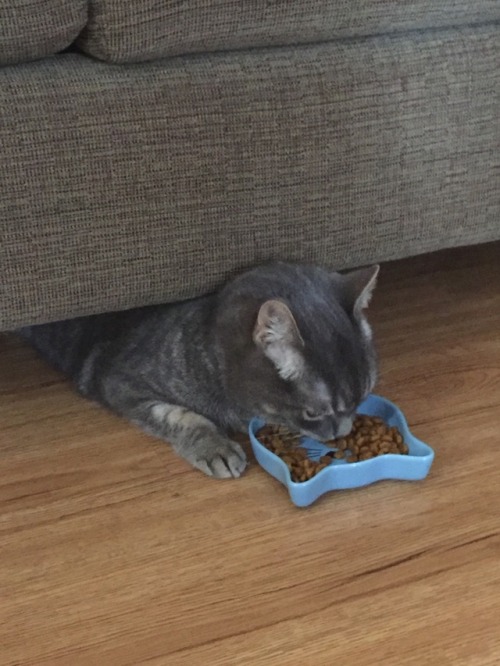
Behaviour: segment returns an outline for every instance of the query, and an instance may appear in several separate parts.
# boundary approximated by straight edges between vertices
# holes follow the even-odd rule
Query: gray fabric
[[[270,1],[258,0],[164,0],[144,0],[140,2],[125,2],[121,0],[90,0],[89,22],[78,43],[84,51],[102,60],[114,62],[136,62],[174,55],[277,45],[312,43],[342,38],[383,34],[409,30],[467,25],[492,21],[500,19],[500,0],[274,0]]]
[[[498,100],[500,77],[500,28],[482,28],[282,49],[180,58],[148,65],[112,66],[70,54],[27,65],[0,69],[0,328],[195,296],[212,288],[235,270],[271,258],[308,260],[340,268],[452,246],[500,238],[500,118]]]
[[[87,0],[0,0],[0,65],[24,62],[57,53],[71,44],[85,25],[87,18]]]

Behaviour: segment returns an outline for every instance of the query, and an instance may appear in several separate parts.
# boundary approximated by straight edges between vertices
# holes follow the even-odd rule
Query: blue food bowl
[[[378,416],[388,425],[397,427],[409,449],[408,455],[394,454],[387,454],[359,462],[349,463],[342,459],[333,459],[331,464],[309,480],[304,482],[293,482],[287,464],[279,457],[268,449],[257,439],[256,432],[266,424],[260,419],[253,419],[249,425],[249,434],[253,450],[258,463],[270,474],[287,487],[291,500],[296,506],[303,507],[310,505],[322,495],[330,491],[360,487],[385,479],[410,480],[421,480],[427,476],[434,458],[434,450],[415,437],[410,431],[402,411],[394,404],[385,398],[371,394],[358,408],[358,413],[371,416]],[[320,442],[307,437],[302,437],[299,444],[307,450],[309,459],[316,460],[333,450]]]

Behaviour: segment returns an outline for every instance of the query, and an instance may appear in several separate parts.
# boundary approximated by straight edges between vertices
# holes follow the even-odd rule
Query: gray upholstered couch
[[[190,297],[211,289],[234,270],[272,257],[311,260],[340,268],[452,246],[500,238],[500,0],[142,0],[0,0],[0,329],[93,312]]]

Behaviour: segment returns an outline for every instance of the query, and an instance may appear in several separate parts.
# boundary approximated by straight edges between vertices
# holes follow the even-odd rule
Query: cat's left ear
[[[362,312],[368,305],[371,299],[372,294],[375,287],[380,268],[379,264],[373,266],[353,271],[343,276],[349,306],[356,317],[362,316]]]

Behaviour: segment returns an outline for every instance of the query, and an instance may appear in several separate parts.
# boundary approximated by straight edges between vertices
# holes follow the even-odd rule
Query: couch
[[[238,269],[274,258],[311,261],[339,269],[500,238],[500,0],[153,0],[0,0],[0,330],[86,314],[190,298],[213,289]]]

